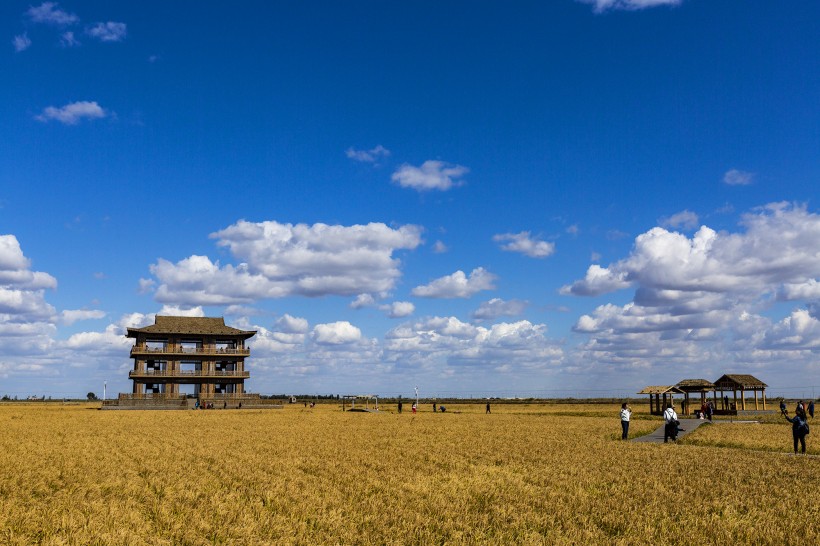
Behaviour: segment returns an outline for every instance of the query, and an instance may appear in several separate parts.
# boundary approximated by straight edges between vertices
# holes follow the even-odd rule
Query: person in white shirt
[[[677,438],[678,428],[678,417],[671,403],[668,403],[663,415],[664,415],[665,426],[664,431],[664,443],[668,443],[668,438],[671,438],[675,442]]]
[[[622,404],[622,407],[620,413],[622,429],[622,440],[627,440],[631,413],[632,411],[626,402]]]

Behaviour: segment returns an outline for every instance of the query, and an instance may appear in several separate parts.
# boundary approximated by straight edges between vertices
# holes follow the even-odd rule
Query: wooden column
[[[756,388],[755,387],[754,392],[755,410],[758,410],[758,392]]]
[[[764,412],[766,409],[766,403],[765,392],[765,388],[761,390],[762,398],[762,408]]]

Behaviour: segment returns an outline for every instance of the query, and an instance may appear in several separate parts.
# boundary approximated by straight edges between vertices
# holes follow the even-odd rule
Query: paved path
[[[663,443],[664,439],[664,423],[660,427],[653,432],[649,434],[632,439],[631,441],[636,442]],[[707,420],[695,419],[679,419],[680,423],[680,427],[684,429],[684,432],[679,432],[678,437],[679,439],[688,434],[699,426],[708,422]]]

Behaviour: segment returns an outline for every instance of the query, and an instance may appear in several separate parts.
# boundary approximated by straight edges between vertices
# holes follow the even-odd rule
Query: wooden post
[[[766,402],[765,393],[765,389],[764,387],[761,391],[762,399],[762,408],[764,412],[766,409]]]
[[[758,410],[758,395],[757,388],[755,388],[754,391],[755,409],[756,410]]]

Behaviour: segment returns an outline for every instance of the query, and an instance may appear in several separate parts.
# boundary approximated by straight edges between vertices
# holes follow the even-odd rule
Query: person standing
[[[806,443],[805,436],[809,433],[809,429],[805,412],[800,405],[798,407],[793,418],[789,418],[788,415],[784,414],[785,419],[792,424],[794,452],[796,456],[798,452],[798,442],[801,446],[801,450],[804,455],[806,452]]]
[[[433,412],[435,413],[437,410],[437,405],[434,401],[433,406]]]
[[[485,414],[489,414],[491,413],[490,402],[486,403],[486,409]]]
[[[780,412],[785,415],[787,411],[786,406],[785,399],[781,399],[779,407],[780,407]]]
[[[624,402],[620,411],[621,424],[622,428],[622,440],[627,440],[631,414],[632,410],[631,409],[626,402]]]
[[[814,416],[814,412],[815,408],[814,400],[811,400],[808,405],[808,412],[811,418],[815,417]]]
[[[674,442],[677,439],[678,417],[671,403],[668,403],[663,415],[665,424],[664,431],[664,443],[667,443],[670,437]]]
[[[397,407],[399,415],[400,414],[402,413],[402,403],[403,402],[399,401]]]
[[[706,416],[707,418],[711,423],[714,412],[714,408],[711,401],[706,403]]]
[[[417,411],[417,407],[416,403],[413,403],[411,409],[413,414],[416,414]]]

